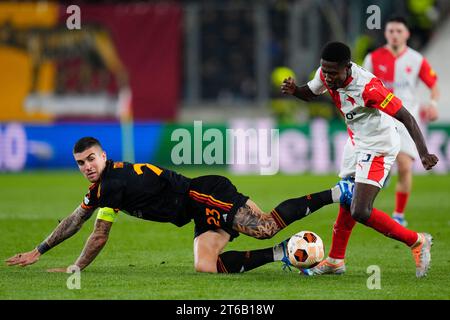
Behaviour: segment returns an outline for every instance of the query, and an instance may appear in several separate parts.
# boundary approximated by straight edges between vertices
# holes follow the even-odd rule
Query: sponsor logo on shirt
[[[385,99],[380,105],[380,107],[384,109],[389,103],[392,99],[393,99],[394,95],[395,94],[389,93]]]

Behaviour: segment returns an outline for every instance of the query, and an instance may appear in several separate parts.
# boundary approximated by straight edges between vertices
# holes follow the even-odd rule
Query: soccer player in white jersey
[[[431,234],[414,232],[399,224],[387,214],[373,207],[373,203],[395,160],[400,148],[400,139],[394,118],[403,123],[414,141],[425,169],[430,170],[438,161],[437,157],[429,153],[418,124],[399,99],[385,87],[381,81],[372,74],[351,61],[351,53],[349,47],[339,42],[330,42],[323,48],[320,65],[313,80],[298,88],[292,78],[285,79],[281,87],[283,93],[293,95],[302,100],[309,101],[328,91],[337,107],[344,117],[348,128],[349,138],[345,147],[340,178],[355,178],[353,197],[350,208],[342,204],[333,229],[332,245],[328,257],[317,266],[304,272],[310,275],[330,273],[338,274],[345,272],[344,256],[347,244],[354,225],[359,222],[389,237],[402,242],[411,248],[416,267],[416,277],[425,277],[430,264],[432,239]]]
[[[366,56],[363,66],[381,80],[389,90],[402,100],[403,104],[418,122],[419,116],[419,102],[415,94],[419,78],[431,91],[431,97],[429,105],[421,109],[426,121],[435,121],[438,115],[436,107],[439,96],[439,90],[437,84],[437,76],[426,59],[418,52],[406,46],[410,35],[405,18],[399,17],[393,17],[387,21],[385,28],[386,45],[377,49]],[[418,156],[414,142],[403,124],[397,123],[401,141],[401,148],[396,160],[398,168],[398,181],[396,187],[396,200],[393,218],[404,226],[408,225],[404,217],[404,212],[412,186],[412,174],[413,162]]]

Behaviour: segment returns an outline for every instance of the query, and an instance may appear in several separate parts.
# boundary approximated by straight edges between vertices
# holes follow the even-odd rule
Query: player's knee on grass
[[[196,272],[207,273],[217,273],[217,258],[216,261],[212,262],[208,260],[204,260],[196,261],[194,266]]]
[[[228,242],[230,237],[228,233],[221,229],[214,231],[208,231],[203,233],[194,239],[194,267],[197,272],[216,273],[217,271],[217,260],[219,255],[222,251]]]
[[[213,247],[202,251],[197,253],[194,260],[194,267],[196,272],[209,273],[217,273],[217,261],[218,255],[215,251]]]

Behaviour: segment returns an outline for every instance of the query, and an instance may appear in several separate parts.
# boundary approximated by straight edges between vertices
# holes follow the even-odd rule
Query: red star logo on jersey
[[[351,104],[352,102],[352,106],[354,106],[356,102],[351,96],[348,96],[346,100],[350,102]]]
[[[405,73],[409,73],[408,74],[412,72],[412,68],[409,66],[407,66],[405,70],[407,72]]]

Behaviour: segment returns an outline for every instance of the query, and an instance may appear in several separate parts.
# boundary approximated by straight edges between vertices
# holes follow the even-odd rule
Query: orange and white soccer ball
[[[288,242],[287,249],[290,262],[296,267],[305,269],[310,268],[316,266],[319,262],[323,260],[324,256],[324,248],[322,239],[315,233],[311,231],[302,231],[292,236]]]

